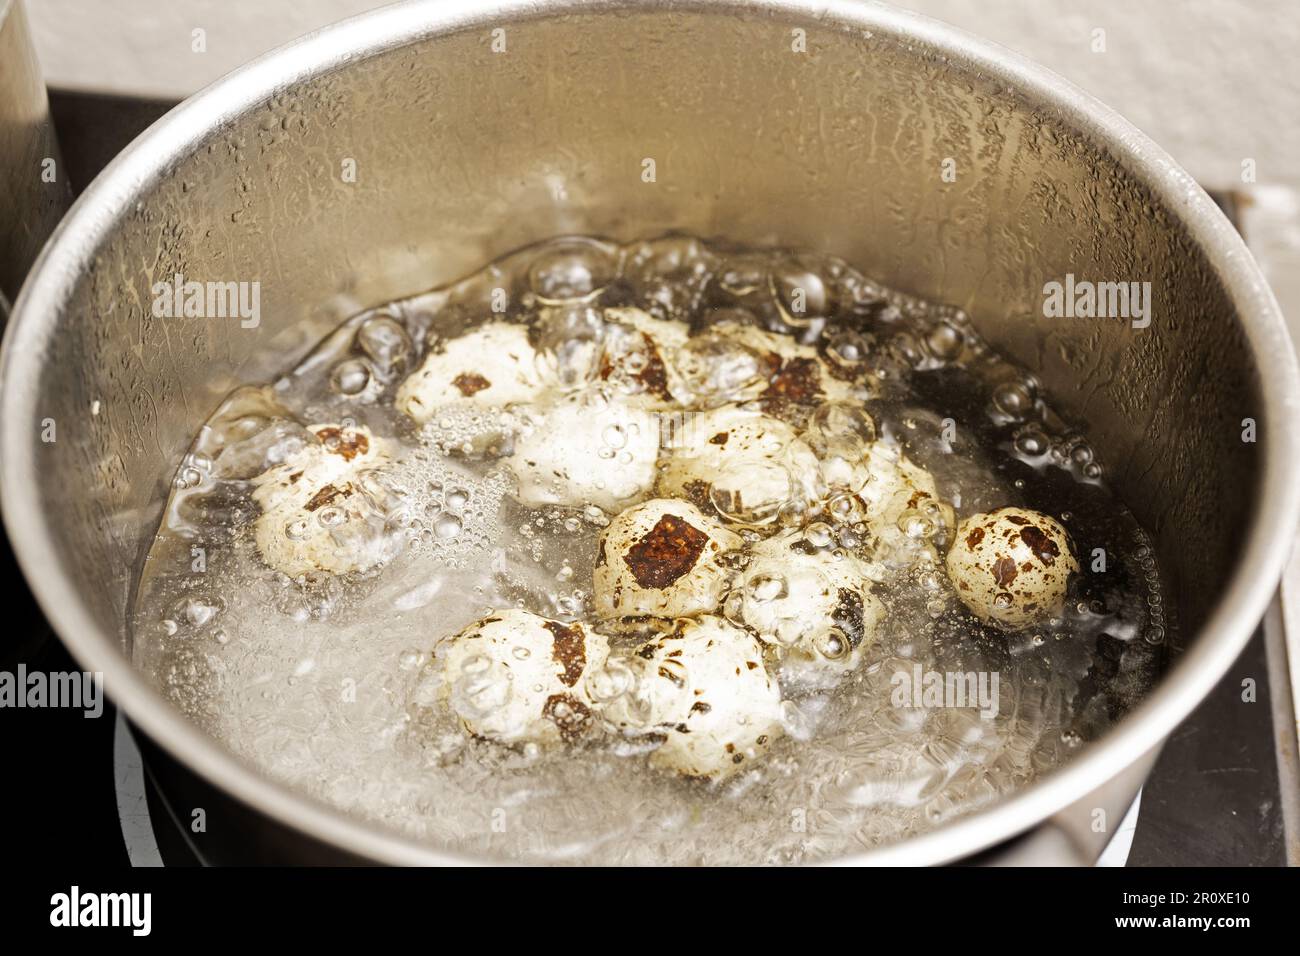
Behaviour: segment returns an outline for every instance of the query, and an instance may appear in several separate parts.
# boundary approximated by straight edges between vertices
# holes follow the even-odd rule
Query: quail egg
[[[391,460],[385,444],[364,428],[320,423],[307,428],[316,441],[307,444],[282,463],[253,478],[253,498],[262,510],[254,525],[254,540],[266,565],[295,579],[312,572],[339,574],[367,570],[386,564],[400,549],[400,537],[386,533],[387,516],[395,494],[384,482],[383,466]]]
[[[778,685],[765,669],[762,645],[751,635],[716,615],[677,621],[672,631],[643,644],[626,662],[635,677],[629,690],[603,705],[601,715],[614,729],[631,736],[662,735],[663,742],[650,756],[653,765],[691,778],[722,779],[740,770],[762,755],[783,730],[780,721],[781,695]]]
[[[749,407],[731,405],[685,416],[667,439],[668,450],[656,489],[661,495],[685,498],[708,510],[715,510],[725,521],[753,527],[772,522],[787,505],[803,510],[823,493],[817,457],[788,424]]]
[[[595,608],[605,618],[644,616],[674,618],[712,612],[718,607],[730,573],[723,555],[740,547],[743,539],[708,517],[688,501],[656,498],[622,512],[613,519],[600,535],[593,579]]]
[[[516,500],[528,507],[555,505],[579,508],[594,505],[612,514],[643,498],[654,485],[660,439],[658,419],[652,412],[612,400],[602,387],[562,395],[514,410],[521,424],[505,462],[517,481]]]
[[[549,385],[525,326],[496,321],[475,328],[458,337],[433,343],[421,366],[399,386],[395,406],[418,424],[429,422],[440,408],[466,403],[498,407],[534,400]]]
[[[939,497],[934,477],[923,468],[910,461],[897,447],[878,440],[871,445],[862,461],[855,470],[857,489],[854,496],[832,496],[828,507],[833,518],[841,508],[851,511],[857,506],[861,507],[865,523],[874,540],[873,558],[894,567],[915,564],[917,560],[938,561],[935,539],[951,531],[955,523],[952,506]]]
[[[580,739],[593,725],[592,701],[587,690],[587,676],[603,668],[609,649],[605,638],[577,623],[561,623],[524,610],[512,609],[493,612],[437,644],[433,654],[441,666],[441,694],[470,734],[502,743],[552,745]]]
[[[981,620],[1007,630],[1015,630],[1062,613],[1070,576],[1080,571],[1067,530],[1052,517],[1026,509],[1007,507],[992,512],[972,515],[959,524],[946,559],[949,576],[961,601]]]
[[[684,322],[658,319],[637,308],[609,308],[603,313],[606,322],[599,374],[617,400],[640,408],[653,409],[675,408],[682,388],[675,361],[676,350],[687,341],[688,327]]]
[[[762,541],[751,549],[750,559],[724,603],[728,618],[751,629],[762,641],[786,648],[790,655],[838,669],[855,668],[865,650],[871,645],[886,609],[870,590],[874,579],[882,574],[844,550],[814,547],[802,530],[793,530]]]

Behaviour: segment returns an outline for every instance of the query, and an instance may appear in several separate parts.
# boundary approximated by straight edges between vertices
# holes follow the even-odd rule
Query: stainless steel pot
[[[196,429],[228,388],[290,366],[321,333],[355,310],[447,280],[510,248],[562,232],[601,233],[623,239],[674,228],[834,251],[894,286],[964,306],[991,342],[1035,371],[1062,409],[1088,420],[1111,479],[1154,535],[1178,629],[1168,637],[1177,660],[1155,693],[1107,736],[1015,797],[913,840],[858,856],[851,862],[932,863],[962,859],[1026,834],[1014,848],[1089,861],[1110,834],[1092,832],[1093,808],[1105,808],[1113,827],[1166,737],[1226,671],[1261,618],[1293,540],[1300,503],[1297,366],[1275,302],[1235,232],[1201,190],[1158,148],[1108,110],[1046,71],[938,24],[876,4],[761,0],[668,3],[429,0],[390,7],[312,36],[244,68],[178,107],[109,166],[63,223],[21,296],[4,348],[1,437],[4,517],[32,586],[57,629],[86,668],[104,672],[110,695],[168,758],[154,768],[184,820],[192,806],[231,811],[233,832],[262,836],[217,841],[247,857],[444,862],[450,857],[319,805],[259,775],[183,719],[129,663],[126,607],[174,468]],[[261,281],[262,323],[254,330],[225,319],[157,319],[150,313],[151,285],[178,272],[194,280]],[[1071,274],[1096,281],[1151,281],[1155,313],[1147,329],[1123,321],[1043,318],[1043,285]],[[1257,441],[1243,442],[1243,419],[1257,422]],[[642,181],[645,158],[656,160],[656,182]],[[41,441],[47,419],[57,423],[57,442]]]
[[[0,209],[0,329],[4,325],[10,303],[15,298],[25,276],[47,238],[70,203],[71,195],[60,161],[44,85],[29,33],[25,10],[19,0],[0,0],[0,194],[5,200]]]

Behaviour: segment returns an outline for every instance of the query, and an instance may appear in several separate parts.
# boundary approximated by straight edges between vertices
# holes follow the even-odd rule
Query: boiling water
[[[236,753],[277,779],[346,811],[453,851],[550,861],[780,863],[823,859],[915,835],[1024,786],[1119,719],[1156,679],[1166,628],[1158,574],[1144,532],[1110,491],[1085,434],[1059,419],[1034,379],[989,351],[960,310],[899,296],[834,258],[736,248],[675,236],[620,247],[592,240],[562,240],[518,252],[453,285],[354,316],[281,380],[236,390],[209,421],[177,471],[162,524],[140,580],[134,625],[137,661],[187,715]],[[481,435],[509,431],[509,412],[452,408],[419,429],[392,407],[398,384],[420,364],[428,342],[453,337],[489,317],[527,324],[553,374],[576,389],[592,377],[591,352],[605,334],[601,309],[628,305],[702,329],[723,320],[757,324],[819,347],[825,359],[880,392],[868,405],[881,437],[931,472],[959,517],[1008,505],[1035,508],[1061,519],[1075,540],[1081,564],[1062,617],[1010,636],[978,624],[931,568],[903,569],[876,587],[890,613],[859,667],[837,683],[782,681],[784,736],[746,771],[716,783],[684,780],[649,768],[643,744],[604,733],[562,749],[511,748],[469,737],[436,698],[430,660],[435,643],[496,608],[519,607],[562,620],[592,620],[591,579],[597,536],[610,517],[596,508],[526,510],[511,499],[512,479]],[[397,490],[372,528],[393,559],[382,570],[293,581],[267,568],[253,543],[251,481],[309,438],[304,425],[351,421],[397,443],[402,452],[389,483]],[[932,700],[899,707],[896,690],[922,673],[998,674],[997,716]],[[849,551],[861,542],[851,516],[781,514],[775,522],[816,522]],[[1093,565],[1097,548],[1106,552],[1104,573]]]

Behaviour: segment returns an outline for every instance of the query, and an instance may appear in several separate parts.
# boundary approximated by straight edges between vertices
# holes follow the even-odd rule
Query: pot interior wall
[[[331,325],[359,309],[448,280],[511,248],[562,232],[599,233],[623,240],[673,229],[835,252],[892,286],[963,306],[992,343],[1037,373],[1061,410],[1089,422],[1108,475],[1156,538],[1185,634],[1203,619],[1234,561],[1258,480],[1256,459],[1240,439],[1240,421],[1258,407],[1252,359],[1222,286],[1177,219],[1115,158],[1017,94],[910,39],[843,29],[832,18],[795,24],[736,10],[592,13],[506,24],[504,53],[493,51],[493,21],[361,58],[328,75],[298,82],[229,122],[154,178],[110,232],[73,294],[43,361],[42,406],[60,424],[59,439],[40,451],[45,507],[59,517],[63,560],[102,619],[124,621],[131,580],[157,522],[167,483],[197,428],[229,388],[290,366]],[[1043,318],[1043,284],[1069,274],[1090,280],[1151,281],[1154,319],[1145,331],[1118,320]],[[179,273],[189,280],[260,281],[262,320],[255,330],[231,320],[154,318],[151,285]],[[655,183],[642,181],[645,159],[655,160]]]

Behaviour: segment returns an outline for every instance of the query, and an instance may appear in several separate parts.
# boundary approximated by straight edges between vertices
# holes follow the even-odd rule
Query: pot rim
[[[347,19],[279,48],[234,71],[178,105],[126,148],[85,191],[47,243],[14,307],[0,362],[0,502],[15,553],[42,610],[78,662],[89,671],[101,672],[113,702],[148,736],[213,785],[294,830],[371,860],[408,864],[509,862],[438,849],[356,818],[276,781],[239,758],[187,720],[132,665],[111,628],[94,619],[61,565],[39,493],[39,472],[30,430],[36,411],[42,357],[57,317],[115,222],[130,212],[167,170],[221,126],[301,81],[430,36],[560,15],[649,9],[635,0],[410,0]],[[1162,201],[1202,249],[1235,303],[1258,368],[1262,401],[1258,450],[1265,456],[1258,511],[1223,597],[1192,646],[1180,656],[1151,694],[1114,728],[1069,762],[1009,797],[908,840],[830,861],[837,864],[909,864],[950,862],[1003,842],[1052,817],[1155,748],[1211,690],[1240,654],[1273,596],[1300,519],[1300,483],[1293,472],[1300,457],[1300,437],[1290,424],[1300,412],[1300,372],[1278,305],[1238,233],[1195,181],[1152,141],[1109,108],[1050,71],[1004,48],[918,14],[859,0],[678,0],[665,8],[722,16],[737,10],[791,23],[880,34],[945,58],[1056,114],[1113,157]]]

